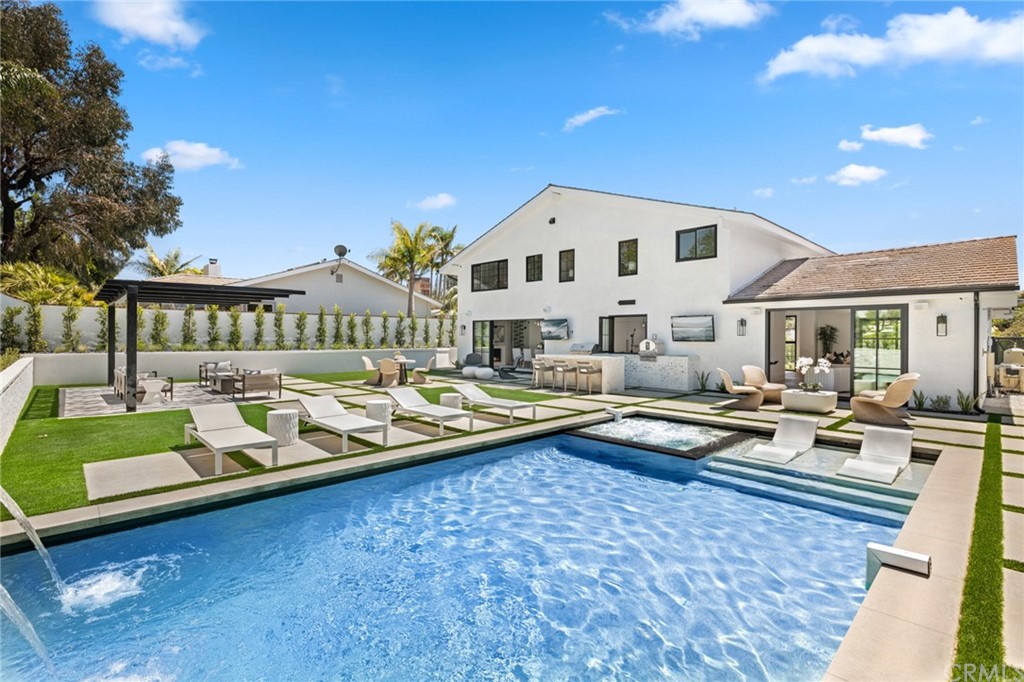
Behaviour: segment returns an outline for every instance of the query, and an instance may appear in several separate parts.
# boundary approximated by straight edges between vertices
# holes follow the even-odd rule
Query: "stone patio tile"
[[[868,592],[862,607],[870,609],[912,622],[922,627],[941,632],[952,637],[956,636],[959,617],[962,587],[962,581],[934,576],[926,577],[885,567],[881,571],[887,573],[884,579],[877,579]]]
[[[186,462],[200,478],[213,478],[215,469],[215,455],[209,450],[204,447],[180,453]],[[223,475],[246,472],[246,469],[225,453],[222,459],[222,465]]]
[[[930,555],[932,559],[932,576],[949,580],[962,581],[966,573],[969,546],[963,543],[944,540],[902,529],[894,546],[916,552]]]
[[[1001,431],[1003,436],[1009,436],[1017,438],[1024,438],[1024,426],[1020,426],[1008,424],[1002,424]]]
[[[576,410],[585,412],[594,411],[600,411],[604,409],[605,405],[592,401],[581,400],[573,397],[566,397],[543,402],[548,407]]]
[[[1020,473],[1024,475],[1024,456],[1010,453],[1012,454],[1002,454],[1002,468],[1004,472]]]
[[[83,466],[87,490],[88,500],[94,500],[154,488],[200,480],[200,477],[178,452],[174,452],[163,453],[98,462],[88,463]]]
[[[1024,478],[1020,478],[1004,476],[1002,481],[1003,495],[1003,504],[1007,504],[1013,506],[1024,507]]]
[[[1024,513],[1003,510],[1004,536],[1004,558],[1024,562]]]
[[[278,447],[278,466],[282,466],[321,459],[331,456],[331,454],[320,448],[315,444],[307,441],[310,434],[303,434],[298,441],[291,445]],[[266,467],[272,467],[272,448],[250,448],[242,451],[247,455]]]
[[[1002,448],[1007,449],[1014,450],[1019,452],[1024,450],[1024,438],[1010,437],[1004,433],[1002,437]]]
[[[918,500],[902,529],[911,532],[965,545],[969,545],[973,524],[973,514],[968,514],[938,506],[922,503]]]
[[[366,392],[358,389],[347,387],[331,387],[311,390],[310,392],[316,395],[350,396],[355,395],[366,395]]]
[[[343,440],[341,435],[327,431],[315,431],[300,435],[300,439],[306,442],[325,452],[328,455],[347,455],[356,454],[370,449],[368,446],[356,441],[366,434],[350,434],[348,440],[348,448],[347,453],[342,453]]]
[[[104,503],[98,505],[99,520],[101,524],[145,518],[154,514],[188,508],[205,501],[206,495],[202,485],[188,488]]]
[[[427,441],[437,436],[437,427],[419,424],[406,420],[400,419],[393,421],[388,434],[388,441],[389,447]],[[378,432],[370,432],[357,435],[361,440],[378,445],[382,445],[382,434]],[[350,411],[355,414],[356,410]]]
[[[1004,633],[1004,639],[1006,650],[1006,663],[1019,669],[1024,667],[1024,572],[1003,568],[1004,609],[1003,613]]]
[[[449,435],[457,430],[464,432],[479,432],[501,427],[507,424],[507,416],[504,420],[497,415],[490,415],[483,413],[477,413],[474,417],[472,429],[470,429],[470,422],[469,418],[462,418],[445,422],[445,436]]]
[[[859,610],[829,667],[828,673],[851,682],[890,682],[898,679],[931,680],[948,680],[956,638],[950,635],[862,606]]]
[[[644,406],[676,411],[693,412],[705,414],[717,414],[721,405],[731,402],[731,400],[724,399],[714,403],[697,403],[679,400],[656,400],[645,404]]]
[[[369,400],[378,400],[389,399],[389,396],[385,393],[361,393],[359,394],[355,394],[343,396],[339,396],[342,402],[351,404],[364,406]]]
[[[635,404],[649,401],[650,398],[638,396],[630,396],[618,394],[599,394],[596,393],[588,395],[584,394],[579,397],[584,400],[623,405]]]
[[[970,419],[942,418],[924,416],[919,413],[913,413],[914,417],[911,423],[927,428],[950,429],[972,431],[984,435],[987,428],[987,422],[983,421],[977,421]]]
[[[969,516],[973,516],[975,504],[975,495],[965,494],[964,487],[962,483],[960,489],[951,489],[947,487],[934,487],[927,484],[914,505],[921,504],[940,506]]]

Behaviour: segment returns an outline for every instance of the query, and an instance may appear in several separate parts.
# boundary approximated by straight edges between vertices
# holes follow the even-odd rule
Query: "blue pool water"
[[[868,541],[892,542],[898,530],[849,519],[693,480],[694,462],[569,436],[559,436],[53,547],[57,568],[78,589],[62,605],[37,555],[26,553],[4,558],[2,582],[33,622],[62,678],[151,680],[322,679],[363,680],[820,679],[863,598],[864,547]],[[3,654],[0,676],[5,680],[43,680],[46,670],[9,621],[2,619]]]

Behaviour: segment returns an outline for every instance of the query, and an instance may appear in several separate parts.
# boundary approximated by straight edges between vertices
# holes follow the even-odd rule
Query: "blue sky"
[[[389,221],[458,225],[460,241],[467,244],[550,183],[752,211],[840,252],[1020,233],[1024,220],[1024,18],[1019,3],[685,2],[453,3],[256,2],[62,3],[75,42],[96,41],[125,72],[122,101],[135,127],[128,140],[133,161],[166,149],[176,164],[175,192],[183,199],[182,229],[153,243],[159,252],[179,246],[186,256],[219,257],[225,276],[255,276],[331,257],[334,244],[345,243],[358,263],[390,241]]]

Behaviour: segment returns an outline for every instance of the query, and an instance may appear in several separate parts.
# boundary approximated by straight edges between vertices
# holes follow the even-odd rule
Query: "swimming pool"
[[[698,424],[642,417],[631,417],[618,421],[609,421],[582,428],[579,432],[630,442],[650,445],[684,451],[707,445],[736,433],[736,432]]]
[[[569,436],[558,436],[53,547],[54,562],[70,582],[84,588],[75,603],[62,607],[37,555],[26,553],[4,558],[3,583],[32,620],[61,675],[70,679],[351,679],[356,680],[741,678],[820,679],[863,598],[864,546],[869,541],[892,543],[898,529],[848,519],[694,480],[695,462]],[[40,679],[45,668],[9,622],[2,618],[4,650],[1,672],[4,680]]]

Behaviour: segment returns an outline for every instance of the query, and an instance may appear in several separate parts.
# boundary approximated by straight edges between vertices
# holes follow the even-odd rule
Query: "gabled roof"
[[[192,284],[223,285],[232,284],[243,281],[241,279],[235,278],[205,275],[203,274],[179,273],[172,275],[150,278],[145,281],[152,282],[160,282],[167,283],[174,282]]]
[[[1015,235],[901,248],[789,260],[783,261],[731,296],[725,303],[846,297],[851,296],[878,296],[897,293],[932,293],[969,291],[1016,290],[1019,286]]]
[[[761,223],[762,227],[782,235],[791,240],[824,253],[832,253],[831,250],[816,243],[755,213],[734,209],[728,209],[618,193],[552,184],[549,184],[472,242],[449,261],[447,265],[463,260],[472,251],[486,241],[509,220],[548,191],[559,194],[563,191],[579,192],[668,205],[747,216]]]
[[[283,278],[323,269],[335,268],[339,265],[338,259],[325,260],[320,261],[249,279],[236,281],[239,285],[250,286],[259,286]],[[350,268],[359,272],[388,286],[393,287],[407,294],[407,288],[403,285],[386,278],[378,273],[347,259],[341,258],[340,262],[341,266]],[[439,302],[427,296],[414,292],[415,298],[426,302],[433,307],[441,306]]]

